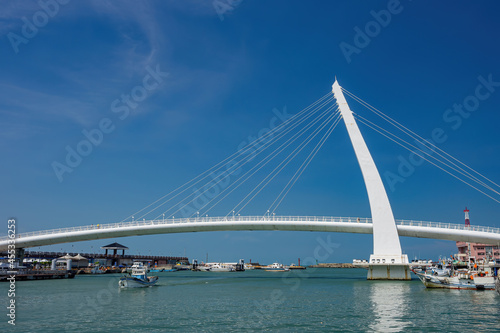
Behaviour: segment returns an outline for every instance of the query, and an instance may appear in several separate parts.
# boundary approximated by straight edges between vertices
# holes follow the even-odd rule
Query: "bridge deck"
[[[17,248],[23,248],[79,241],[152,234],[206,231],[255,230],[328,231],[332,232],[373,233],[373,227],[371,218],[311,216],[237,216],[229,217],[206,217],[148,220],[92,225],[36,231],[17,234],[15,239]],[[460,224],[407,220],[396,220],[399,236],[440,239],[460,241],[481,242],[496,244],[500,244],[500,228],[476,226],[467,226]],[[8,237],[0,237],[0,250],[6,250],[9,239]]]

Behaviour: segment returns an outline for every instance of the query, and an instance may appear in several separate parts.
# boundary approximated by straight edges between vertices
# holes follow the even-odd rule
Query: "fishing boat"
[[[413,271],[427,288],[463,289],[476,290],[495,290],[495,277],[489,274],[489,272],[464,269],[461,269],[450,272],[448,276],[443,276],[425,273],[414,270]]]
[[[446,262],[447,261],[442,260],[435,265],[430,267],[430,269],[432,273],[432,275],[437,276],[450,276],[451,274],[452,268],[452,264],[450,261]]]
[[[289,268],[279,263],[274,263],[272,264],[264,267],[265,272],[266,271],[278,271],[280,272],[285,271],[289,271]]]
[[[132,266],[132,272],[128,275],[120,278],[119,282],[119,286],[122,288],[145,287],[151,286],[155,285],[158,280],[158,276],[147,276],[147,267],[141,262],[135,262]]]

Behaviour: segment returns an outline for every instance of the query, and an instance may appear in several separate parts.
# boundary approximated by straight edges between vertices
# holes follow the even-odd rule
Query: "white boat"
[[[135,262],[132,267],[132,272],[127,276],[122,277],[119,281],[119,286],[122,288],[145,287],[151,286],[155,285],[158,280],[158,276],[150,276],[152,277],[147,276],[147,267],[141,262]]]
[[[210,271],[211,269],[211,267],[209,266],[204,265],[200,265],[196,268],[200,271]]]
[[[206,265],[210,267],[210,270],[208,271],[215,272],[231,272],[235,271],[235,270],[234,266],[222,263],[207,263]]]
[[[441,276],[414,271],[413,271],[419,278],[427,288],[463,289],[478,290],[495,290],[495,277],[487,273],[479,271],[473,271],[464,269],[462,270],[456,270],[448,276]]]
[[[265,265],[264,270],[269,271],[289,271],[289,268],[279,263],[274,263],[271,265],[266,266]]]

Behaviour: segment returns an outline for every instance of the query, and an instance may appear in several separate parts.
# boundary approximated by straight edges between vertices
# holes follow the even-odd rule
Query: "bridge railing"
[[[96,230],[101,230],[121,228],[157,225],[183,224],[194,223],[219,222],[250,222],[254,221],[265,222],[320,222],[343,223],[372,223],[372,218],[350,217],[307,216],[283,216],[268,215],[264,216],[236,216],[214,217],[170,218],[165,219],[145,220],[91,225],[53,229],[16,234],[16,238],[28,237],[52,234],[56,234]],[[407,220],[396,220],[396,224],[400,226],[411,226],[475,231],[493,233],[500,233],[500,228],[493,227],[473,226],[466,226],[462,224],[457,224],[438,222]],[[0,241],[8,240],[8,237],[0,237]]]
[[[466,226],[463,224],[457,224],[438,222],[431,222],[408,220],[396,220],[396,225],[407,226],[427,227],[436,228],[452,229],[459,230],[476,231],[481,232],[496,233],[500,233],[500,228],[496,227],[482,226],[476,226],[472,225],[470,226]]]

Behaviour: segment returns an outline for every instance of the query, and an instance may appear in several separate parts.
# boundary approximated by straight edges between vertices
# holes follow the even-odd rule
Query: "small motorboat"
[[[147,276],[147,267],[141,262],[135,262],[132,266],[132,271],[130,274],[120,278],[119,282],[119,286],[122,288],[145,287],[151,286],[155,285],[158,280],[158,276]]]

